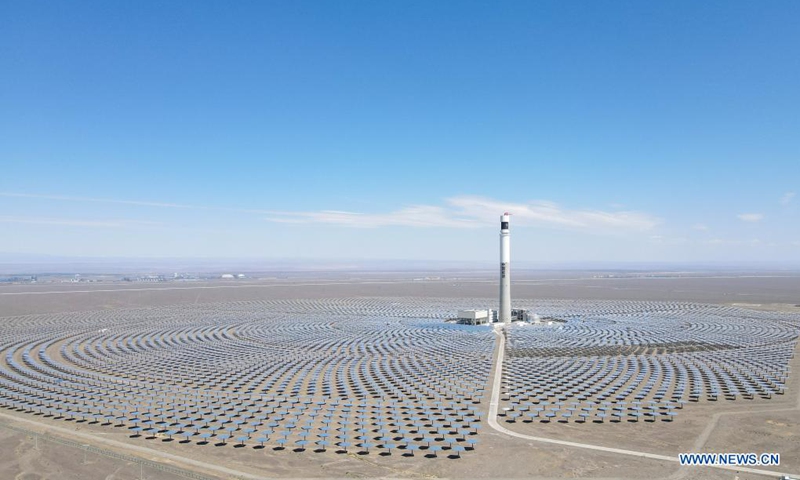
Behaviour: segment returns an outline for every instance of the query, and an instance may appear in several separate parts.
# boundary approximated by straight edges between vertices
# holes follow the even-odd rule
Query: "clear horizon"
[[[319,258],[212,257],[63,257],[44,255],[20,255],[0,252],[0,274],[27,274],[39,272],[62,273],[93,273],[102,272],[112,274],[149,270],[161,273],[177,271],[186,273],[213,272],[232,269],[243,272],[298,271],[351,271],[388,272],[396,270],[425,272],[447,271],[496,272],[498,262],[482,261],[425,260],[396,258],[376,259],[348,258],[333,259]],[[582,261],[512,261],[513,271],[520,273],[559,271],[635,271],[655,273],[661,271],[673,273],[682,272],[718,272],[735,271],[758,272],[800,272],[800,262],[775,261],[737,262]]]

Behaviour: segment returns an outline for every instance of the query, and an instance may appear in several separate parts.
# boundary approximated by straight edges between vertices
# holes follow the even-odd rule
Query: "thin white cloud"
[[[667,237],[660,235],[651,235],[649,238],[651,242],[655,244],[670,245],[679,245],[684,244],[689,242],[688,238],[682,237]]]
[[[658,219],[643,213],[630,211],[612,212],[597,210],[576,210],[566,209],[552,202],[508,203],[482,197],[462,196],[446,199],[447,207],[418,205],[383,214],[373,214],[333,211],[303,212],[275,212],[266,220],[275,222],[290,223],[324,223],[355,227],[368,227],[393,226],[471,228],[489,225],[496,221],[500,213],[507,211],[513,214],[512,221],[514,225],[543,226],[558,227],[590,231],[649,230],[659,223]]]
[[[556,226],[586,230],[649,230],[661,223],[659,219],[645,213],[633,211],[616,211],[612,212],[588,209],[567,209],[553,202],[539,201],[524,203],[508,203],[482,197],[466,196],[448,198],[447,203],[456,208],[460,215],[479,219],[483,221],[494,220],[500,212],[507,211],[512,213],[512,222],[516,225],[533,225]]]
[[[74,196],[51,195],[31,194],[8,192],[0,192],[0,196],[5,197],[27,198],[34,199],[52,200],[78,202],[108,203],[167,208],[199,208],[194,206],[177,204],[145,201],[119,200]]]
[[[744,213],[737,215],[737,219],[738,218],[743,221],[748,222],[757,222],[761,221],[764,217],[764,215],[759,213]]]
[[[0,223],[9,223],[47,225],[100,228],[128,228],[138,226],[144,226],[161,225],[157,222],[153,222],[133,220],[98,220],[69,219],[59,218],[36,217],[4,216],[0,216]]]
[[[795,192],[788,192],[783,194],[780,200],[781,205],[785,206],[790,204],[794,198],[796,194]]]
[[[734,239],[724,239],[716,238],[702,242],[709,245],[720,245],[743,246],[759,246],[763,244],[761,240],[756,238],[748,240]]]
[[[370,214],[327,210],[316,212],[273,212],[272,216],[267,218],[268,221],[284,223],[323,223],[344,226],[365,228],[391,226],[432,227],[471,228],[482,226],[481,224],[473,219],[454,216],[441,207],[418,205],[383,214]]]
[[[0,197],[21,198],[74,202],[81,202],[128,205],[160,208],[231,212],[257,214],[281,214],[281,212],[276,212],[269,210],[250,209],[210,206],[148,201],[111,199],[87,197],[64,195],[33,194],[10,192],[0,192]]]
[[[497,216],[504,211],[509,211],[514,215],[512,220],[515,225],[547,226],[589,231],[643,231],[651,229],[661,221],[649,214],[633,211],[610,211],[587,209],[569,209],[552,202],[542,201],[523,203],[511,203],[477,196],[459,196],[446,199],[446,206],[424,205],[414,205],[385,213],[367,213],[332,210],[308,211],[281,211],[203,206],[149,201],[108,199],[77,196],[0,192],[0,197],[11,197],[61,201],[102,203],[164,208],[173,208],[245,213],[261,215],[266,214],[268,221],[283,223],[317,223],[364,228],[390,226],[472,228],[484,226],[497,221]]]
[[[692,228],[693,230],[702,231],[708,231],[709,229],[709,227],[704,224],[698,224],[700,223],[693,225]]]

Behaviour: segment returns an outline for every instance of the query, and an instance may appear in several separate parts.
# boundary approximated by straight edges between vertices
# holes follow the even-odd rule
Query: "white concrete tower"
[[[500,301],[498,321],[502,323],[511,323],[511,307],[510,284],[510,236],[509,223],[510,215],[507,211],[501,217],[500,250]]]

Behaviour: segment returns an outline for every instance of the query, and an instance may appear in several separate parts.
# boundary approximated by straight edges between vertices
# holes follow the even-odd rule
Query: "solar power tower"
[[[511,308],[510,285],[510,233],[509,226],[510,214],[506,211],[501,217],[500,250],[500,297],[499,316],[498,321],[502,323],[511,323]]]

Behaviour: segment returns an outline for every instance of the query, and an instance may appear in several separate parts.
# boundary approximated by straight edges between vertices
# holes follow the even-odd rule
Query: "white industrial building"
[[[483,310],[458,310],[457,320],[458,323],[472,325],[479,325],[497,322],[497,311],[490,309],[485,309]]]

